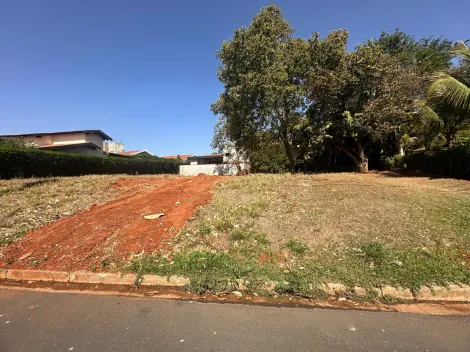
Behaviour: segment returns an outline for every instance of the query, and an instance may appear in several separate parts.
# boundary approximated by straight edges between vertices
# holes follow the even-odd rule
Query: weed
[[[247,239],[247,233],[241,230],[237,229],[235,229],[235,230],[231,232],[231,236],[230,237],[232,241],[241,241]]]
[[[202,236],[206,236],[210,234],[211,234],[212,230],[212,226],[207,222],[205,221],[203,221],[198,223],[198,230],[199,234],[204,235]]]
[[[101,264],[101,268],[104,269],[105,269],[110,266],[110,262],[109,258],[106,258],[102,260]]]
[[[264,201],[257,201],[246,206],[241,209],[241,212],[252,218],[258,218],[266,207],[268,202]]]
[[[41,258],[38,258],[29,263],[27,266],[31,266],[36,267],[40,264],[48,259],[46,255],[45,257]]]
[[[368,242],[363,244],[358,248],[360,248],[365,258],[371,262],[373,264],[377,266],[380,266],[385,260],[386,255],[386,251],[384,245],[378,242]]]
[[[268,247],[270,243],[270,242],[267,236],[265,235],[257,235],[256,234],[255,239],[260,246],[264,248]]]
[[[305,243],[295,239],[290,239],[286,242],[285,247],[288,249],[293,253],[301,256],[305,254],[309,249],[309,246]]]

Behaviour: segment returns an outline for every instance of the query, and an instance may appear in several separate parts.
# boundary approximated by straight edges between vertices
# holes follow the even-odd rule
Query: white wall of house
[[[104,151],[112,153],[117,153],[124,152],[124,144],[116,142],[104,142],[103,152]]]
[[[67,134],[47,135],[43,135],[39,137],[30,136],[24,138],[38,147],[49,145],[62,145],[71,144],[82,143],[86,142],[85,133],[80,133]],[[102,145],[102,138],[97,135],[101,140]],[[101,147],[100,143],[96,144]]]
[[[94,133],[92,134],[85,134],[86,143],[87,142],[91,142],[103,149],[104,145],[103,137],[101,135]]]
[[[238,171],[237,164],[216,164],[196,165],[193,164],[189,165],[179,165],[179,174],[185,176],[196,176],[200,174],[215,175],[237,175]],[[241,170],[249,170],[249,164],[239,164]]]

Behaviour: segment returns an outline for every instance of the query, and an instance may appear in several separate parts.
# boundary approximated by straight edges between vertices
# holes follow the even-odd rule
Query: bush
[[[179,165],[177,161],[164,159],[149,160],[145,160],[130,158],[122,158],[103,156],[94,156],[35,150],[37,149],[21,149],[4,147],[0,147],[0,178],[31,177],[70,176],[75,176],[93,174],[177,174]]]
[[[426,174],[470,180],[470,145],[460,145],[452,148],[433,151],[428,152],[424,151],[415,152],[408,154],[403,158],[404,164],[403,171],[420,172]]]
[[[32,148],[28,143],[26,140],[20,138],[6,137],[0,137],[0,148],[21,148],[19,149],[28,148]]]
[[[398,154],[391,157],[387,157],[385,160],[385,165],[386,169],[393,171],[401,171],[405,169],[406,165],[404,161],[404,156],[399,154]]]

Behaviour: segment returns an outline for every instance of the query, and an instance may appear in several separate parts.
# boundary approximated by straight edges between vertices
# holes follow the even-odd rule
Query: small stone
[[[239,298],[241,298],[243,295],[241,292],[237,291],[235,291],[231,292]]]

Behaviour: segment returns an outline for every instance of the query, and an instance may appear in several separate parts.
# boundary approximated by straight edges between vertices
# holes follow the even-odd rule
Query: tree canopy
[[[369,155],[391,156],[400,151],[409,140],[419,140],[422,145],[442,134],[450,141],[468,122],[468,116],[460,111],[468,111],[469,97],[468,89],[469,73],[467,47],[459,46],[445,38],[430,37],[418,39],[399,30],[391,33],[382,32],[379,38],[368,40],[351,51],[347,49],[348,30],[334,30],[323,38],[315,31],[309,39],[296,38],[292,27],[275,4],[261,9],[248,26],[236,29],[231,39],[223,42],[222,49],[216,54],[221,62],[217,75],[225,88],[211,109],[219,117],[212,146],[221,148],[228,143],[244,151],[255,161],[259,170],[281,170],[286,166],[292,173],[324,153],[339,153],[350,159],[360,172],[367,172]],[[459,66],[452,65],[451,58],[457,54],[463,57]],[[265,153],[273,156],[268,162]]]

